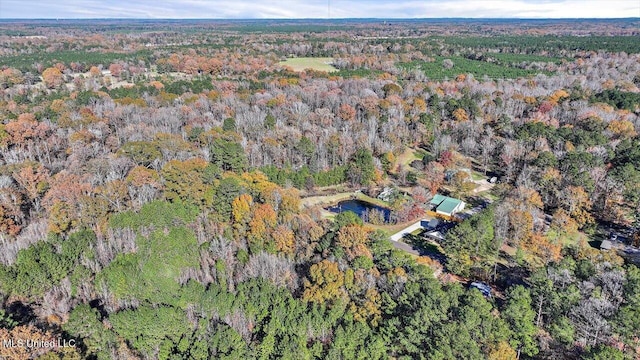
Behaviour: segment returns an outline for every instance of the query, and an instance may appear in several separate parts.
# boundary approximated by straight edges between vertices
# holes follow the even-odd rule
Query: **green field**
[[[306,69],[311,69],[319,71],[330,72],[334,72],[339,70],[329,64],[334,60],[332,58],[326,57],[321,57],[317,58],[313,57],[300,57],[298,58],[291,58],[280,62],[280,65],[287,66],[291,68],[295,71],[303,71]]]
[[[487,53],[486,56],[490,58],[494,58],[503,63],[507,63],[534,62],[550,62],[556,64],[561,64],[563,60],[571,61],[571,59],[567,58],[555,57],[538,55],[530,54],[523,54],[501,53]]]

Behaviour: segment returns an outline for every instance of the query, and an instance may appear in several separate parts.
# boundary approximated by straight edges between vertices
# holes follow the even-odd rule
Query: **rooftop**
[[[434,205],[438,205],[442,203],[447,197],[443,195],[439,194],[437,194],[431,199],[430,204]]]
[[[437,211],[450,214],[454,212],[454,211],[462,202],[461,200],[453,198],[446,197],[446,199],[437,207]]]

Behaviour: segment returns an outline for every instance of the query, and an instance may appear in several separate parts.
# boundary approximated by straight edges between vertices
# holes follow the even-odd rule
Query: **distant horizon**
[[[25,21],[93,21],[97,20],[120,21],[144,21],[148,22],[159,21],[218,21],[243,22],[252,21],[256,22],[269,21],[313,21],[324,22],[347,21],[388,21],[392,22],[407,21],[431,21],[435,20],[439,21],[443,20],[460,21],[559,21],[640,21],[640,17],[636,16],[635,17],[617,18],[515,18],[517,17],[487,18],[453,17],[410,18],[394,18],[372,17],[367,18],[363,17],[359,18],[333,18],[329,19],[325,18],[120,18],[116,17],[90,18],[0,18],[0,22]]]
[[[444,20],[472,20],[476,21],[489,20],[514,20],[539,21],[594,20],[602,21],[611,20],[640,20],[640,17],[620,17],[606,18],[590,17],[579,18],[575,17],[561,18],[530,18],[508,17],[481,18],[467,17],[426,17],[422,18],[374,17],[318,18],[147,18],[113,17],[61,18],[4,18],[0,17],[0,21],[26,20],[45,21],[73,21],[96,20],[141,21],[139,20],[150,21],[164,21],[169,20],[192,21],[266,21],[282,20],[285,21],[303,21],[308,20],[328,22],[330,21],[359,20],[374,20],[397,21]]]
[[[0,7],[0,19],[69,19],[164,19],[179,20],[183,19],[232,20],[282,20],[305,19],[309,20],[336,19],[537,19],[631,19],[640,18],[640,0],[485,0],[481,1],[467,0],[400,0],[396,1],[376,0],[270,0],[262,2],[254,2],[246,0],[184,0],[178,1],[156,0],[113,0],[109,1],[89,0],[63,0],[47,3],[37,0],[2,0]]]

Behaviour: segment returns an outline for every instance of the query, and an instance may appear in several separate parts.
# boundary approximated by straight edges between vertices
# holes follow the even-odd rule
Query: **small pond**
[[[377,223],[385,223],[389,222],[390,214],[390,209],[359,200],[345,200],[327,208],[327,210],[336,213],[351,211],[355,213],[366,222]]]

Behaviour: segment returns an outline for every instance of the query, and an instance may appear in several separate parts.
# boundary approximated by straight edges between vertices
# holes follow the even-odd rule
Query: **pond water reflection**
[[[330,211],[336,213],[351,211],[355,213],[366,222],[377,223],[388,223],[390,216],[390,209],[359,200],[345,200],[327,208]]]

